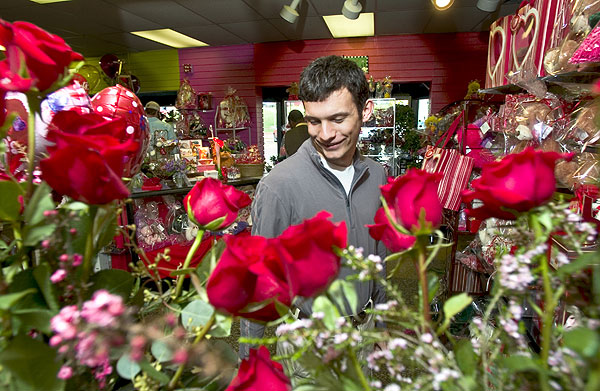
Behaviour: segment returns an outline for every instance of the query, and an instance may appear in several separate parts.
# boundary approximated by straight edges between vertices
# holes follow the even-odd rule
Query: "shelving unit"
[[[369,121],[361,129],[359,139],[363,152],[367,148],[377,153],[364,153],[364,156],[369,157],[383,164],[389,165],[390,169],[389,175],[397,176],[397,160],[395,122],[395,108],[396,100],[392,98],[385,98],[381,99],[372,99],[375,105],[373,115]],[[387,142],[377,140],[377,132],[387,132],[391,132],[391,152],[385,151],[389,146]],[[382,115],[390,116],[383,121]]]

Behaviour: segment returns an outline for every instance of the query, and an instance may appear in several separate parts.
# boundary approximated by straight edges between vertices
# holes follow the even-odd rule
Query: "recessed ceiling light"
[[[170,29],[160,29],[156,30],[151,30],[130,32],[133,34],[159,43],[176,48],[184,48],[206,46],[210,46],[206,43],[195,39]]]
[[[436,9],[441,11],[445,10],[449,8],[453,5],[454,1],[455,0],[431,0],[433,4]]]
[[[374,13],[361,13],[357,19],[351,20],[342,15],[332,15],[322,16],[331,33],[334,38],[349,37],[372,36],[374,35]]]
[[[44,4],[60,2],[70,1],[72,0],[29,0],[31,1],[40,4]]]

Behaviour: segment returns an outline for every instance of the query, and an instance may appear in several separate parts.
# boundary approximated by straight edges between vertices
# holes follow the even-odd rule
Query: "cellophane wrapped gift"
[[[187,78],[184,78],[181,82],[177,95],[176,106],[179,109],[195,109],[197,104],[196,99],[196,94]]]

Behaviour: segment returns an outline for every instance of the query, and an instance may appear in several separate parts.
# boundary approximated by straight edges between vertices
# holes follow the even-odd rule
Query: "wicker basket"
[[[240,172],[241,177],[262,177],[264,172],[264,163],[260,163],[262,164],[236,164]]]

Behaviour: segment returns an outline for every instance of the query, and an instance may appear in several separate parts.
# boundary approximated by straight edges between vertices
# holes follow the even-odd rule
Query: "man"
[[[386,175],[382,166],[357,152],[357,143],[362,123],[370,117],[374,104],[367,100],[369,94],[367,81],[363,72],[355,63],[337,56],[330,56],[317,59],[302,71],[299,98],[303,100],[310,141],[302,144],[296,153],[279,164],[258,184],[251,211],[253,224],[252,234],[268,237],[277,237],[289,226],[297,224],[323,210],[331,212],[333,222],[345,221],[348,229],[348,244],[364,248],[364,254],[377,254],[384,257],[386,253],[384,246],[371,238],[365,225],[373,223],[374,216],[380,205],[380,185],[386,184]],[[358,308],[350,309],[346,315],[354,315],[353,320],[365,318],[356,316],[371,305],[383,302],[386,298],[383,289],[372,281],[359,281],[354,284],[358,297]],[[260,338],[264,331],[264,325],[241,320],[241,336]],[[309,317],[312,312],[312,299],[294,303],[299,310],[299,317]],[[240,344],[240,359],[248,356],[249,348],[248,344]],[[338,277],[342,279],[353,272],[344,266]],[[303,375],[292,368],[294,376]],[[291,367],[286,363],[288,374]]]
[[[154,101],[149,101],[145,106],[145,112],[148,119],[149,124],[150,128],[150,144],[152,148],[156,148],[156,142],[160,139],[164,139],[164,141],[175,140],[176,138],[172,125],[165,122],[159,119],[160,107],[158,103]]]
[[[285,154],[289,157],[295,153],[305,140],[309,139],[308,127],[303,115],[299,110],[291,110],[288,116],[288,122],[291,129],[285,133],[284,142]]]

